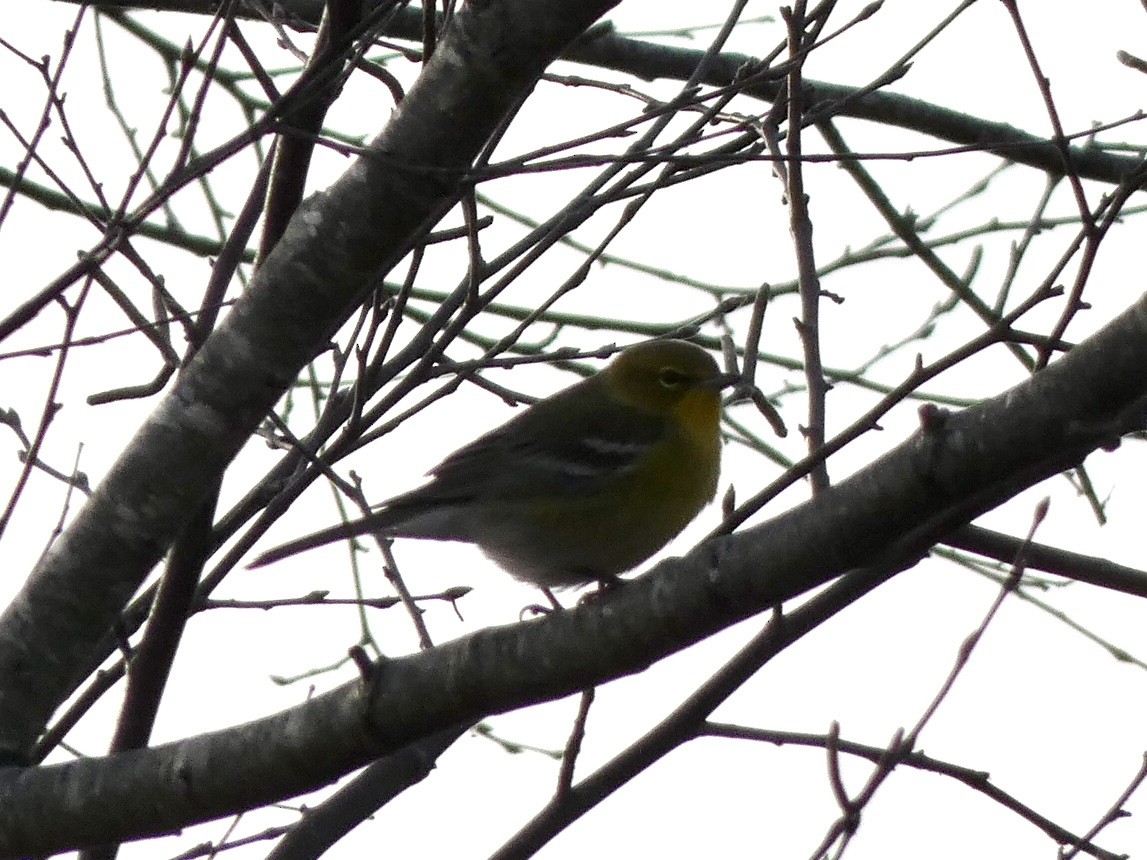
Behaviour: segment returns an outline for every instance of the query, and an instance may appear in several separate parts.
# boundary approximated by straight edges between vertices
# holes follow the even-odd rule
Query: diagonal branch
[[[381,135],[334,185],[304,203],[242,297],[144,425],[62,537],[54,545],[0,619],[0,754],[8,761],[20,761],[50,715],[82,679],[90,645],[104,633],[243,444],[303,367],[323,346],[381,274],[391,269],[455,202],[464,189],[467,169],[487,138],[563,47],[612,6],[616,0],[564,1],[557,16],[552,0],[490,0],[465,5],[445,31],[432,59]]]
[[[367,683],[348,684],[292,709],[245,725],[150,749],[47,767],[10,769],[0,777],[0,855],[41,855],[93,841],[116,841],[161,832],[300,794],[432,733],[497,713],[560,697],[632,673],[723,628],[853,570],[871,565],[890,571],[908,566],[953,530],[1033,484],[1083,460],[1092,450],[1116,447],[1122,434],[1142,427],[1147,406],[1147,296],[1057,362],[1003,394],[954,415],[932,409],[923,428],[880,459],[801,505],[740,533],[719,537],[584,605],[526,623],[478,631],[439,647],[377,664]]]
[[[1138,158],[1113,154],[1093,145],[1065,146],[1065,142],[1039,137],[1011,125],[951,110],[927,101],[888,91],[863,91],[859,88],[805,78],[805,104],[817,105],[816,117],[840,116],[866,120],[913,131],[977,151],[985,151],[1057,176],[1067,169],[1080,178],[1115,184],[1139,168]],[[666,45],[617,33],[609,23],[594,28],[562,52],[562,58],[577,63],[617,71],[645,80],[690,80],[705,54],[703,50]],[[760,68],[760,58],[726,51],[710,59],[698,83],[717,87],[732,86],[745,68]],[[214,15],[217,0],[105,0],[94,4]],[[279,0],[275,6],[286,20],[301,28],[317,29],[322,15],[324,0]],[[421,7],[408,6],[396,12],[385,30],[387,36],[422,43],[424,19]],[[779,95],[783,80],[770,78],[742,83],[741,92],[771,104]],[[235,13],[240,17],[261,18],[253,5]],[[1089,140],[1096,129],[1087,129],[1082,134]]]

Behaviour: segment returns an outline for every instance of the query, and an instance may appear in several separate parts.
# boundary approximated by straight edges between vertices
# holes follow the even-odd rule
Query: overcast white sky
[[[1131,779],[1147,746],[1147,672],[1117,660],[1052,616],[1014,599],[1007,602],[950,698],[923,735],[923,749],[933,756],[990,772],[996,784],[1062,825],[1084,832]],[[836,719],[846,739],[884,745],[897,727],[913,725],[942,682],[963,638],[975,628],[996,594],[987,581],[943,563],[927,563],[898,577],[776,659],[716,714],[721,721],[821,733]],[[706,739],[674,753],[556,840],[540,856],[807,857],[837,815],[821,752]],[[215,610],[193,619],[155,735],[170,740],[290,707],[308,695],[306,682],[280,687],[269,680],[340,660],[358,633],[351,609]],[[509,755],[490,741],[470,737],[442,757],[437,772],[338,845],[328,856],[486,856],[544,803],[555,785],[556,763],[538,754]],[[674,192],[675,205],[646,212],[613,250],[710,281],[749,287],[793,278],[795,266],[780,187],[762,163]],[[953,781],[901,768],[867,809],[850,858],[1050,857],[1055,847],[1035,829]],[[1133,115],[1147,79],[1116,62],[1116,49],[1146,54],[1147,12],[1134,0],[1020,4],[1067,131]],[[892,90],[1039,134],[1049,132],[1047,115],[1002,3],[981,1],[926,49]],[[1023,494],[983,521],[1022,535],[1038,497],[1054,496],[1040,539],[1143,567],[1143,454],[1134,449],[1088,461],[1100,498],[1110,495],[1107,527],[1097,528],[1063,479]],[[143,381],[155,370],[145,347],[124,339],[70,363],[44,459],[68,471],[82,441],[81,468],[97,482],[151,406],[144,401],[89,408],[81,400],[90,391]],[[599,692],[578,773],[588,773],[661,718],[764,623],[756,619]],[[919,265],[884,264],[859,269],[823,285],[850,300],[823,308],[827,365],[848,367],[864,359],[945,296]],[[481,625],[512,622],[534,597],[466,546],[407,544],[395,549],[413,588],[425,594],[459,582],[479,586],[463,603],[464,624],[447,607],[431,607],[427,623],[443,641]],[[471,390],[394,433],[381,475],[372,451],[351,460],[376,500],[406,488],[475,429],[499,423],[510,414],[494,399]],[[807,76],[861,86],[885,71],[956,4],[888,0],[879,13],[809,59]],[[88,225],[23,201],[0,228],[5,285],[0,316],[58,274],[99,237]],[[89,14],[82,27],[63,88],[77,134],[114,198],[132,167],[103,99]],[[886,231],[840,168],[826,164],[808,170],[818,258],[823,262]],[[929,213],[987,174],[996,159],[968,155],[871,165],[898,206]],[[616,99],[543,84],[506,146],[511,150],[562,139],[630,107]],[[1088,296],[1095,306],[1067,334],[1076,341],[1104,323],[1142,292],[1142,243],[1134,220],[1105,245]],[[322,589],[351,596],[344,552],[334,549],[263,570],[237,573],[217,596],[266,599]],[[43,547],[62,506],[62,485],[36,475],[4,540],[0,600],[13,594]],[[1138,600],[1079,585],[1045,595],[1083,625],[1147,661],[1147,626]],[[698,298],[611,267],[597,270],[563,308],[596,312],[624,290],[635,313],[681,320],[701,308]],[[151,134],[166,82],[159,67],[116,33],[117,94],[144,136]],[[946,228],[1031,215],[1043,183],[1029,171],[1013,171],[953,215]],[[30,56],[58,56],[62,32],[75,19],[75,6],[40,1],[5,27],[3,38]],[[577,704],[572,699],[490,720],[500,736],[560,750]],[[52,360],[0,359],[0,402],[34,427]],[[621,29],[648,30],[718,22],[728,5],[631,2],[611,16]],[[0,78],[8,82],[3,108],[26,135],[43,108],[44,88],[24,64],[0,50]],[[907,403],[829,467],[838,479],[903,440],[915,425],[915,406]],[[998,392],[1022,378],[1018,366],[995,354],[945,378],[936,390],[970,396]],[[870,152],[942,149],[936,140],[844,121],[840,129],[856,150]],[[586,181],[580,174],[528,178],[489,189],[501,201],[527,208]],[[1135,856],[1147,843],[1147,804],[1141,791],[1126,807],[1134,815],[1108,828],[1099,845]],[[228,821],[124,850],[124,858],[169,858],[201,841],[221,839]],[[746,497],[777,474],[730,447],[722,480]],[[208,263],[154,253],[170,288],[193,296],[208,274]],[[327,491],[318,487],[269,539],[335,520]],[[334,117],[366,133],[379,127],[379,90],[350,93]],[[101,753],[118,698],[100,704],[70,740],[87,755]],[[778,301],[766,320],[767,350],[793,352],[795,303]],[[830,432],[846,427],[872,400],[842,386],[829,399]],[[744,28],[731,47],[763,55],[783,36],[779,22]],[[232,500],[275,456],[255,444],[224,489]],[[397,653],[415,647],[405,621],[394,614],[374,624],[383,647]],[[138,16],[178,42],[201,33],[203,20],[154,14]],[[1054,237],[1021,274],[1019,294],[1037,284],[1068,239]],[[53,312],[0,350],[59,340],[61,315]],[[0,487],[12,487],[20,468],[14,435],[0,431]],[[516,372],[507,384],[542,395],[563,381],[544,370]],[[927,362],[957,344],[968,330],[953,328],[918,346]],[[220,188],[249,186],[251,161],[242,158],[220,170]],[[123,317],[97,308],[83,318],[83,334],[123,327]],[[715,525],[720,514],[711,507],[671,549],[683,551]],[[983,265],[997,280],[1007,265],[1007,238],[987,245]],[[248,815],[237,834],[293,821],[293,812]],[[345,158],[324,153],[316,164],[316,188],[346,169]],[[915,348],[884,366],[881,378],[895,382],[912,367]],[[567,276],[574,256],[557,255],[530,277]],[[801,377],[762,367],[762,386],[770,393]],[[20,154],[12,136],[0,129],[0,164],[12,168]],[[445,290],[459,278],[464,259],[439,258]],[[845,760],[848,787],[859,789],[870,766]],[[294,62],[265,40],[263,59],[270,67]],[[349,667],[314,681],[323,690],[354,676]],[[1105,137],[1141,142],[1141,122]],[[842,24],[864,4],[841,2],[833,19]],[[775,14],[775,5],[752,2],[747,16]],[[946,257],[958,272],[968,260],[966,247]],[[200,211],[187,207],[196,232],[209,232]],[[798,486],[776,503],[780,508],[806,497]],[[767,426],[746,410],[738,414],[768,438]],[[792,433],[779,447],[798,455],[800,434]],[[261,857],[266,842],[228,856]],[[786,414],[792,431],[802,415],[794,402]],[[206,128],[205,144],[229,133]],[[1062,188],[1057,212],[1072,211]],[[1093,205],[1105,189],[1087,187]],[[672,85],[641,85],[660,94]]]

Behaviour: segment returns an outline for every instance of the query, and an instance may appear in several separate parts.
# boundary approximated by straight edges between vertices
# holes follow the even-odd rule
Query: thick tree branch
[[[0,778],[0,856],[52,853],[87,842],[119,840],[157,833],[299,794],[429,734],[491,714],[566,695],[642,669],[654,661],[852,569],[890,562],[889,547],[908,564],[953,530],[1025,488],[1083,460],[1092,450],[1117,446],[1121,434],[1143,426],[1147,395],[1147,296],[1056,363],[1007,392],[957,414],[933,413],[922,430],[869,466],[802,505],[743,532],[717,538],[580,607],[521,624],[478,631],[446,645],[379,664],[368,684],[351,683],[292,709],[246,725],[155,748],[50,767],[11,769]]]
[[[982,151],[1056,175],[1064,174],[1065,150],[1063,144],[1022,131],[1009,124],[968,115],[926,101],[886,91],[863,92],[856,87],[805,79],[805,103],[819,109],[810,113],[810,121],[830,116],[853,117],[918,132],[956,145]],[[562,58],[577,63],[618,71],[646,80],[665,79],[683,81],[690,79],[705,51],[660,44],[619,34],[608,25],[601,25],[563,51]],[[1137,158],[1111,154],[1096,146],[1066,146],[1066,156],[1071,169],[1077,177],[1116,185],[1139,167]],[[727,51],[712,58],[699,82],[718,87],[733,85],[745,69],[758,68],[759,58]],[[91,5],[215,14],[217,0],[115,0]],[[323,8],[323,0],[281,0],[274,4],[288,24],[309,29],[318,28]],[[423,30],[422,8],[411,6],[397,11],[385,32],[391,37],[421,43]],[[782,78],[743,82],[742,93],[772,103],[778,95]],[[237,15],[258,19],[263,17],[257,6],[238,3]],[[1082,130],[1090,141],[1093,129]]]
[[[617,0],[565,1],[555,16],[553,0],[490,0],[465,5],[445,31],[433,57],[382,133],[337,183],[304,203],[242,297],[195,358],[0,618],[0,754],[9,762],[20,761],[51,714],[83,678],[91,645],[105,632],[237,452],[308,360],[318,353],[377,278],[395,265],[453,204],[463,189],[467,169],[490,135],[557,53]]]

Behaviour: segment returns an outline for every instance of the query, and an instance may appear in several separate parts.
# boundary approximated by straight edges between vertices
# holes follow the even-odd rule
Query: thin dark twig
[[[803,175],[801,130],[804,118],[802,64],[799,59],[805,47],[805,3],[799,0],[791,10],[781,8],[787,27],[789,52],[793,60],[789,74],[786,175],[786,194],[790,215],[790,229],[795,247],[800,283],[801,315],[796,324],[802,344],[808,395],[808,424],[802,429],[810,455],[817,455],[825,446],[827,385],[821,360],[819,312],[821,293],[812,240],[812,227]],[[809,472],[810,489],[815,494],[830,486],[826,457],[821,457]]]
[[[4,510],[0,515],[0,537],[4,533],[27,484],[30,474],[37,463],[40,450],[44,443],[48,430],[60,408],[56,398],[63,380],[63,372],[70,354],[68,344],[77,324],[81,310],[89,294],[92,282],[89,278],[84,284],[73,306],[62,297],[57,300],[64,311],[65,317],[63,345],[58,354],[52,378],[44,395],[44,404],[38,424],[29,446],[20,472]]]
[[[1100,832],[1115,820],[1130,815],[1123,807],[1130,798],[1139,788],[1147,778],[1147,753],[1145,753],[1138,770],[1125,789],[1108,810],[1084,836],[1070,843],[1070,850],[1060,852],[1061,860],[1070,860],[1083,851]]]
[[[553,803],[560,804],[572,788],[576,763],[584,741],[589,713],[595,697],[595,688],[589,688],[583,691],[579,699],[579,707],[562,758]]]
[[[860,812],[871,800],[877,790],[906,755],[916,748],[922,732],[952,690],[957,679],[967,666],[973,651],[998,613],[1004,601],[1018,586],[1024,570],[1024,545],[1014,559],[1011,573],[978,626],[961,644],[954,664],[941,686],[912,729],[905,733],[899,729],[886,752],[861,791],[845,805],[845,813],[830,826],[822,841],[810,856],[816,858],[826,855],[830,847],[839,840],[846,843],[855,832]],[[1030,542],[1046,517],[1049,501],[1045,498],[1036,507],[1026,541]]]
[[[913,749],[903,753],[899,764],[926,772],[935,773],[955,780],[969,787],[1014,813],[1042,831],[1058,844],[1079,846],[1082,851],[1101,860],[1126,860],[1126,856],[1107,851],[1095,845],[1088,839],[1066,829],[991,783],[987,772],[936,759]],[[763,742],[779,746],[792,745],[827,748],[830,739],[824,735],[766,729],[708,721],[702,729],[706,736]],[[875,765],[888,755],[888,746],[872,746],[836,738],[834,742],[838,752],[866,759]]]
[[[807,474],[817,459],[835,452],[860,436],[878,426],[878,420],[921,384],[992,345],[1007,341],[1011,325],[1037,305],[1061,292],[1053,288],[1044,288],[1039,290],[1001,319],[997,325],[932,364],[925,366],[920,362],[904,382],[894,388],[887,396],[838,435],[829,440],[819,452],[807,456],[795,464],[783,475],[741,504],[732,517],[727,517],[711,536],[730,533],[784,490]]]

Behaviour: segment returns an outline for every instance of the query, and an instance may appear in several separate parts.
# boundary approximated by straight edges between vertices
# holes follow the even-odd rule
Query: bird
[[[616,583],[620,574],[632,570],[665,546],[715,497],[719,479],[721,390],[738,379],[723,372],[707,350],[685,340],[663,338],[624,348],[603,370],[531,405],[516,416],[449,455],[429,472],[429,483],[387,501],[369,515],[290,540],[261,554],[249,566],[258,567],[312,548],[367,533],[396,537],[471,542],[514,578],[545,589]]]

